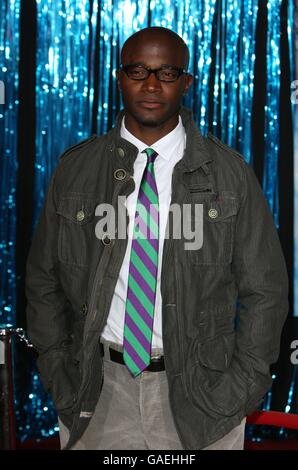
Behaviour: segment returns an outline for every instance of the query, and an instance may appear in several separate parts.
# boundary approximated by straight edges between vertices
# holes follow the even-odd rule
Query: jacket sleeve
[[[272,385],[270,370],[270,365],[276,362],[279,354],[281,333],[288,311],[288,280],[287,271],[277,232],[272,215],[259,183],[251,166],[244,162],[244,193],[240,208],[237,216],[232,267],[238,289],[238,310],[236,334],[236,346],[234,357],[238,365],[237,369],[248,378],[249,387],[245,413],[250,414],[258,405],[265,394]]]
[[[71,333],[69,325],[70,304],[64,293],[59,281],[57,249],[58,243],[58,221],[56,211],[55,181],[59,165],[52,176],[42,211],[32,241],[26,265],[26,279],[25,283],[27,302],[27,329],[29,338],[39,353],[37,363],[43,384],[46,390],[51,392],[55,404],[58,411],[68,409],[73,405],[78,377],[75,365],[72,361],[70,352],[71,338]]]

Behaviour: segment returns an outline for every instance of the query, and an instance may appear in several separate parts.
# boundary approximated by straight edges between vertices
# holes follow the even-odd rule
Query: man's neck
[[[135,121],[129,114],[125,113],[125,126],[127,130],[137,138],[149,146],[153,145],[156,142],[169,133],[177,126],[179,121],[178,114],[174,116],[168,121],[160,125],[155,127],[143,125]]]

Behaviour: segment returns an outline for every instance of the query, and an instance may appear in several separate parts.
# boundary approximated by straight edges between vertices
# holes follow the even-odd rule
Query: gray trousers
[[[99,401],[88,427],[78,442],[73,446],[71,450],[140,450],[144,449],[155,450],[179,450],[183,449],[182,445],[176,430],[168,398],[168,383],[165,371],[157,372],[143,372],[134,379],[125,365],[110,361],[108,345],[117,350],[122,351],[122,346],[101,339],[104,345],[104,382]],[[240,424],[219,440],[202,450],[243,450],[246,417]],[[59,419],[61,449],[66,445],[69,435],[69,431]],[[151,354],[162,354],[162,350],[154,349]]]

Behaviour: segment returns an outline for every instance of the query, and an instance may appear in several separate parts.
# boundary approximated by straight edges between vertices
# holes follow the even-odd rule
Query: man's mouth
[[[137,103],[142,107],[148,109],[155,109],[159,108],[163,106],[163,103],[159,102],[149,101],[141,101]]]

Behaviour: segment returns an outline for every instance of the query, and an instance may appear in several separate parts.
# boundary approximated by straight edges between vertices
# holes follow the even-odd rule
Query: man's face
[[[158,126],[165,123],[177,113],[180,107],[183,94],[185,94],[192,82],[193,76],[183,74],[174,82],[167,82],[159,81],[152,72],[146,80],[134,80],[128,77],[124,71],[117,71],[117,81],[120,92],[121,90],[125,111],[138,123],[147,126]],[[147,37],[140,39],[133,44],[130,44],[122,58],[122,65],[140,64],[153,69],[159,68],[165,65],[170,65],[179,68],[185,68],[186,64],[185,54],[182,48],[177,46],[177,43],[172,39],[165,36],[158,38]]]

